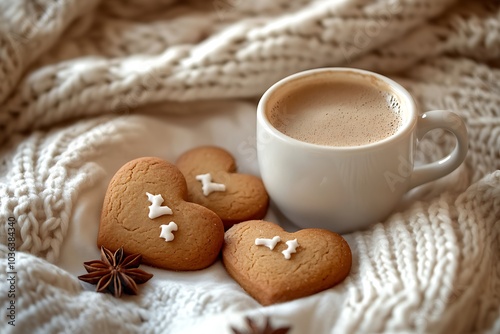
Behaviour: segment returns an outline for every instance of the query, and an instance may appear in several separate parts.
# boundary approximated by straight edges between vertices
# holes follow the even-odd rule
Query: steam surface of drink
[[[280,99],[276,101],[268,113],[268,118],[272,125],[285,134],[296,139],[314,144],[332,146],[361,146],[379,141],[395,134],[402,126],[401,104],[395,95],[390,92],[382,90],[372,85],[354,81],[325,81],[290,90]]]

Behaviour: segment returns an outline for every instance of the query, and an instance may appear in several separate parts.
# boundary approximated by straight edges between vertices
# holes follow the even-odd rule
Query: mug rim
[[[267,89],[260,99],[257,108],[257,117],[258,123],[264,126],[268,132],[270,132],[275,136],[284,141],[300,146],[311,149],[319,150],[351,152],[376,149],[394,142],[402,140],[413,131],[417,120],[417,110],[415,102],[412,96],[405,88],[395,81],[389,78],[377,73],[361,69],[345,67],[323,67],[302,71],[282,78]],[[408,113],[408,118],[397,132],[381,140],[375,142],[362,145],[352,146],[337,146],[316,144],[299,140],[285,134],[274,127],[268,119],[266,111],[266,106],[268,101],[278,89],[292,81],[295,81],[313,76],[318,74],[336,72],[354,73],[372,77],[383,82],[391,89],[391,93],[397,95],[405,109],[405,113]]]

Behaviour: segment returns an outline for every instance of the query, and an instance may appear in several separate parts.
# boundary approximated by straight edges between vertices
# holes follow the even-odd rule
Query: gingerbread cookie
[[[234,158],[228,152],[221,148],[208,146],[204,146],[189,151],[180,156],[176,164],[185,176],[189,191],[189,200],[204,206],[217,213],[222,220],[226,229],[239,222],[252,219],[260,219],[264,217],[268,208],[269,198],[262,181],[258,178],[252,175],[236,173],[236,166]]]
[[[104,200],[97,242],[99,247],[103,246],[113,251],[123,247],[125,253],[137,253],[142,254],[143,263],[164,269],[179,270],[195,270],[204,268],[212,264],[217,258],[223,243],[224,228],[220,219],[215,213],[204,207],[187,201],[188,194],[185,179],[177,167],[161,159],[152,157],[145,157],[128,162],[118,170],[110,182]]]
[[[263,305],[268,305],[288,301],[313,294],[329,288],[344,280],[350,271],[352,259],[350,248],[347,242],[338,234],[322,229],[304,229],[294,233],[288,233],[276,224],[264,221],[247,221],[234,226],[225,232],[225,241],[222,252],[223,262],[229,274],[252,296]]]

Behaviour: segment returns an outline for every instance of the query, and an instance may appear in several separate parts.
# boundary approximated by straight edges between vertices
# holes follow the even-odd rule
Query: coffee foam
[[[285,134],[296,139],[315,144],[333,146],[357,146],[370,144],[384,139],[395,134],[402,126],[401,104],[395,95],[375,85],[353,80],[344,80],[334,81],[315,82],[303,87],[292,87],[286,94],[272,102],[272,107],[267,114],[268,118],[272,125]]]

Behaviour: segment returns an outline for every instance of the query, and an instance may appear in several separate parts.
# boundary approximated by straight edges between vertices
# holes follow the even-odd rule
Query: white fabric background
[[[262,322],[267,315],[275,326],[291,325],[293,333],[500,333],[500,6],[497,0],[431,0],[257,1],[87,0],[0,1],[0,310],[8,306],[7,259],[8,217],[16,218],[17,259],[16,328],[8,325],[0,311],[0,332],[12,333],[228,333],[231,325],[242,326],[245,315]],[[172,161],[186,149],[201,144],[219,144],[234,153],[243,172],[258,173],[253,149],[256,101],[269,85],[291,73],[322,66],[350,66],[373,70],[394,78],[410,90],[423,110],[452,109],[466,120],[471,144],[465,163],[450,175],[420,188],[387,219],[362,232],[345,235],[354,253],[352,273],[341,285],[305,299],[262,308],[228,277],[220,263],[197,273],[180,273],[151,269],[156,276],[141,288],[140,296],[117,299],[82,285],[75,276],[84,272],[82,262],[99,256],[95,242],[101,202],[109,179],[119,166],[137,156],[156,155]],[[453,138],[440,130],[425,136],[415,157],[419,164],[435,160],[452,150]],[[286,223],[271,209],[268,219]]]

